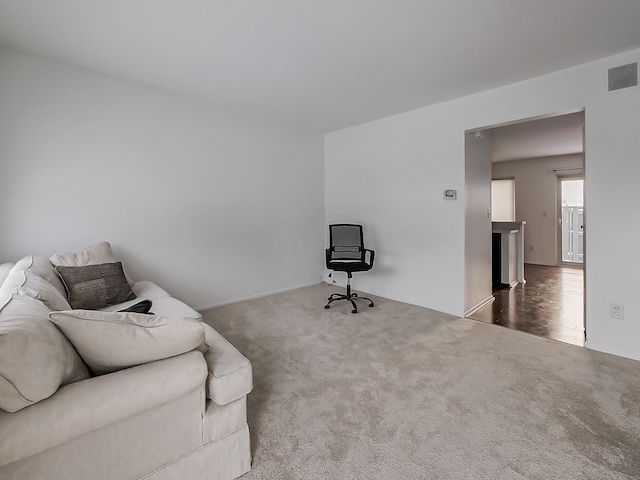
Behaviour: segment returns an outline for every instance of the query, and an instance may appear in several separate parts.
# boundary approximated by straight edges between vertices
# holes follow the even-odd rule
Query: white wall
[[[489,212],[491,205],[491,190],[486,188],[491,181],[491,170],[492,132],[488,130],[478,139],[474,132],[466,132],[465,137],[465,274],[464,291],[465,295],[464,308],[465,314],[470,314],[494,299],[492,292],[492,276],[486,274],[492,270],[492,246],[490,242],[477,240],[491,238],[492,232],[492,225]]]
[[[516,221],[526,221],[525,230],[525,263],[544,265],[557,265],[559,245],[558,240],[558,199],[557,194],[558,176],[550,170],[576,168],[575,173],[582,175],[583,155],[565,155],[561,156],[511,161],[493,164],[492,169],[493,178],[515,178],[516,216]]]
[[[640,308],[634,263],[630,265],[629,252],[634,252],[640,233],[638,180],[640,176],[640,87],[607,93],[607,69],[640,60],[640,49],[627,53],[504,87],[331,133],[326,136],[325,158],[326,220],[362,221],[377,252],[378,268],[359,276],[354,283],[363,291],[460,315],[464,312],[465,201],[464,197],[465,131],[543,115],[585,108],[586,139],[585,182],[587,243],[586,248],[586,308],[588,347],[640,360]],[[625,320],[617,321],[608,318],[609,301],[625,304]],[[460,193],[457,202],[442,201],[442,189],[455,188]]]
[[[77,250],[101,240],[110,240],[132,278],[152,280],[195,307],[222,303],[316,282],[323,269],[323,137],[223,110],[174,95],[9,50],[0,50],[0,206],[0,262],[15,260],[33,252],[46,256],[58,251]]]
[[[456,131],[454,119],[446,116],[442,105],[429,108],[440,121],[424,122],[424,109],[327,134],[325,144],[325,195],[326,223],[355,222],[364,224],[367,246],[376,250],[376,264],[371,272],[354,276],[353,285],[356,290],[461,315],[464,283],[464,131]],[[459,198],[455,201],[443,200],[444,189],[457,189]]]

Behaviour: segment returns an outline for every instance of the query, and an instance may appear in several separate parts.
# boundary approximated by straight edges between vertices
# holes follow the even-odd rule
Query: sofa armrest
[[[208,324],[204,323],[205,331],[205,342],[209,347],[204,356],[208,366],[207,391],[207,397],[219,405],[225,405],[248,394],[253,389],[251,363],[223,337]]]
[[[206,364],[200,352],[193,351],[184,354],[74,383],[61,387],[53,396],[14,413],[0,412],[0,467],[7,464],[38,453],[85,434],[181,397],[203,386],[207,373]]]

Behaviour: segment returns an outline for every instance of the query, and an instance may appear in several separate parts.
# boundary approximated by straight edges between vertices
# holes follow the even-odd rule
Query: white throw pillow
[[[31,297],[18,295],[0,295],[0,408],[9,412],[14,412],[51,396],[60,386],[90,377],[88,370],[70,343],[47,317],[50,311],[42,302]]]
[[[78,253],[68,252],[55,254],[49,259],[54,266],[81,266],[114,263],[118,261],[113,252],[110,243],[105,241],[90,246]],[[129,277],[125,270],[124,274],[130,286],[134,285],[135,282]]]
[[[95,374],[99,375],[181,354],[203,346],[205,333],[203,325],[196,319],[122,312],[110,312],[87,310],[70,310],[62,312],[51,312],[49,316],[74,346],[79,354]]]

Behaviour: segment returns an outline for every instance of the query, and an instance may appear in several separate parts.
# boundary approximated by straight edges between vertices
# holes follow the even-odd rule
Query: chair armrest
[[[327,249],[325,249],[325,264],[326,268],[329,268],[329,264],[331,260],[331,249],[329,248]]]
[[[369,255],[369,260],[368,264],[372,267],[373,267],[375,255],[375,250],[365,249],[365,261],[366,259],[366,254],[368,251]]]

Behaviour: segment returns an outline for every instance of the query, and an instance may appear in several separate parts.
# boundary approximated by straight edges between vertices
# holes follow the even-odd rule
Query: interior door
[[[580,207],[576,207],[573,214],[574,216],[574,226],[575,226],[573,234],[574,256],[575,261],[582,263],[584,262],[584,206]]]
[[[562,231],[562,262],[574,262],[583,263],[584,259],[584,226],[583,222],[584,214],[584,206],[576,206],[562,205],[562,217],[561,221]]]

